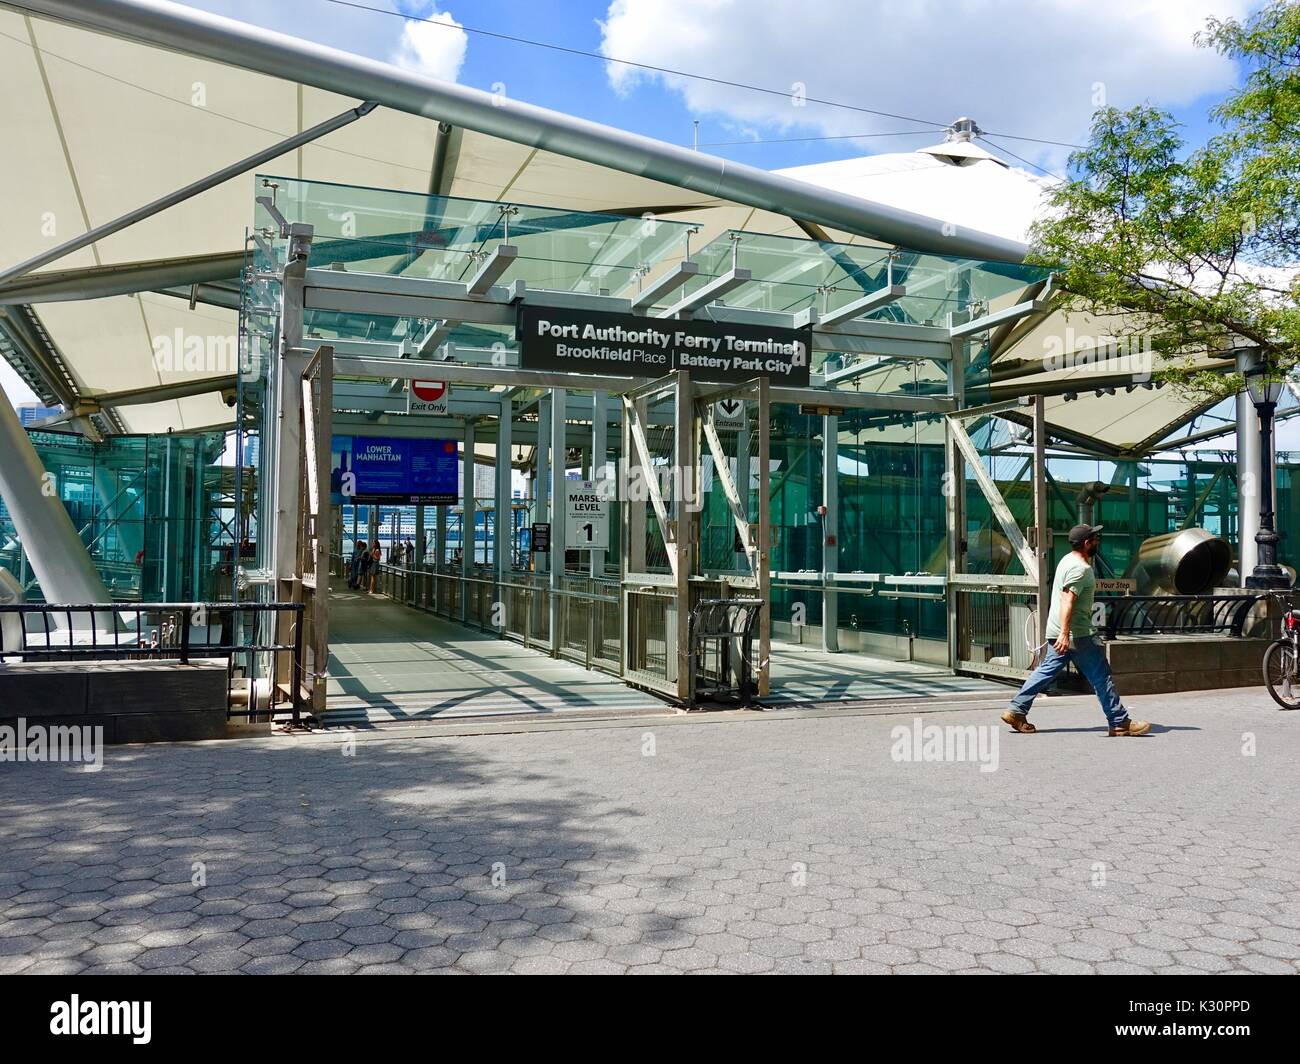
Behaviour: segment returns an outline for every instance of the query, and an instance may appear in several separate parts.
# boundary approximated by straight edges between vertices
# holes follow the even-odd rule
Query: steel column
[[[464,427],[464,449],[462,489],[461,568],[462,585],[460,599],[460,616],[463,623],[468,622],[468,602],[470,591],[469,578],[473,575],[476,523],[476,501],[474,488],[476,419],[467,418]]]
[[[271,450],[273,465],[272,489],[264,500],[263,512],[270,515],[272,547],[270,555],[276,591],[280,601],[293,601],[292,584],[296,570],[296,547],[299,518],[299,492],[302,473],[299,463],[302,407],[301,378],[310,357],[302,345],[304,277],[313,227],[295,225],[281,286],[279,353],[275,366],[275,400],[277,412]]]
[[[1050,559],[1051,538],[1047,492],[1046,442],[1044,401],[1042,396],[1034,396],[1033,401],[1032,424],[1033,465],[1032,472],[1034,539],[1033,548],[1037,558],[1037,614],[1036,647],[1041,646],[1046,639],[1047,620],[1050,608],[1051,571],[1049,565]]]
[[[833,587],[833,574],[838,573],[839,553],[838,433],[838,416],[828,416],[823,419],[823,504],[825,510],[822,523],[823,541],[823,573],[822,650],[828,653],[838,652],[838,593]]]
[[[695,418],[690,373],[683,369],[676,372],[674,432],[673,506],[675,543],[669,546],[676,552],[675,580],[676,616],[675,634],[676,686],[677,697],[685,702],[690,696],[690,577],[693,571],[694,524],[698,516],[699,497],[696,488],[697,457],[694,452],[695,434]],[[653,475],[653,470],[647,470],[647,476]]]
[[[593,392],[592,446],[591,451],[591,479],[599,492],[604,489],[607,469],[608,433],[607,393],[598,390]],[[593,548],[590,552],[590,574],[593,578],[603,576],[606,562],[606,550]]]
[[[1247,390],[1243,387],[1236,397],[1237,497],[1238,525],[1238,560],[1239,586],[1245,587],[1245,580],[1253,571],[1258,562],[1256,538],[1261,526],[1260,509],[1260,490],[1263,478],[1266,474],[1260,443],[1260,424],[1258,414]],[[1243,373],[1256,367],[1258,363],[1258,354],[1253,348],[1237,352],[1237,371]]]
[[[533,512],[533,524],[548,521],[548,510],[552,404],[549,396],[543,396],[538,405],[538,416],[537,439],[535,451],[535,466]],[[537,552],[533,554],[535,573],[549,572],[549,554]]]
[[[549,625],[551,653],[558,657],[562,644],[560,626],[563,583],[565,571],[565,521],[566,505],[565,496],[566,462],[567,394],[565,389],[557,388],[551,392],[550,477],[551,523],[551,558],[549,608]]]
[[[508,394],[501,399],[501,411],[498,420],[498,435],[496,455],[495,542],[496,557],[495,565],[499,580],[506,581],[512,572],[513,538],[512,479],[511,457],[512,453],[512,401]]]
[[[758,381],[758,412],[757,421],[758,443],[758,463],[759,537],[756,575],[759,598],[765,603],[760,613],[759,634],[758,694],[765,697],[770,691],[771,631],[772,627],[771,611],[770,564],[772,548],[770,510],[771,493],[770,488],[770,395],[768,378],[764,377]]]

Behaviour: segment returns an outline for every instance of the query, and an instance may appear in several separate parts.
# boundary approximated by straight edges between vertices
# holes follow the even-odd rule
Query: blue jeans
[[[1072,639],[1070,649],[1064,654],[1059,653],[1050,642],[1044,658],[1011,701],[1012,712],[1021,715],[1027,715],[1035,697],[1052,684],[1068,663],[1072,660],[1096,693],[1110,725],[1115,726],[1129,718],[1115,687],[1103,646],[1096,637],[1077,636]]]

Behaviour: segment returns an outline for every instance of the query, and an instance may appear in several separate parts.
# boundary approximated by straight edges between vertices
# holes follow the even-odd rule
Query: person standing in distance
[[[1051,606],[1046,628],[1048,647],[1044,658],[1011,701],[1010,709],[1000,718],[1018,733],[1033,733],[1037,730],[1026,718],[1036,696],[1052,684],[1069,662],[1073,661],[1097,695],[1109,725],[1108,736],[1137,736],[1149,733],[1151,724],[1131,718],[1116,689],[1103,645],[1096,634],[1092,619],[1095,582],[1093,559],[1100,547],[1102,526],[1080,524],[1070,529],[1069,540],[1073,550],[1057,565],[1051,595]]]

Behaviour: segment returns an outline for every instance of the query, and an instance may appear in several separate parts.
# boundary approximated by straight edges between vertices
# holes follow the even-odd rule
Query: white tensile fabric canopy
[[[9,146],[0,175],[5,215],[0,234],[0,271],[361,103],[306,85],[15,12],[0,9],[0,113]],[[811,230],[789,217],[623,172],[381,106],[370,114],[258,169],[306,180],[590,211],[656,215],[700,224],[698,248],[728,229],[802,237]],[[0,307],[0,326],[20,315],[46,349],[40,368],[11,350],[5,352],[44,398],[62,402],[194,381],[192,366],[159,364],[154,351],[174,337],[211,337],[213,353],[233,352],[238,313],[228,306],[189,302],[189,280],[132,294],[7,304]],[[966,228],[1022,241],[1043,183],[968,144],[786,170],[791,177]],[[247,172],[8,284],[17,285],[78,270],[205,256],[239,256],[253,218],[254,176]],[[1091,398],[1084,384],[1076,401],[1048,400],[1048,420],[1073,434],[1119,448],[1148,439],[1156,428],[1184,423],[1192,409],[1170,392],[1137,391]],[[230,425],[234,411],[215,392],[115,408],[119,427],[132,432],[167,432]],[[1043,331],[1064,328],[1059,316],[1049,316],[997,355],[998,359],[1029,359],[1044,346]],[[822,227],[811,231],[837,242],[889,246],[884,241]],[[905,371],[893,365],[861,378],[863,389],[893,390],[888,376]],[[233,373],[234,366],[213,364],[213,378]],[[1024,379],[1047,384],[1057,375],[1043,372]]]

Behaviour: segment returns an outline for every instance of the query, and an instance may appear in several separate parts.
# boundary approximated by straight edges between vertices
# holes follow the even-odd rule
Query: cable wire
[[[1056,180],[1063,181],[1067,180],[1064,176],[1049,170],[1013,152],[1004,146],[996,143],[985,134],[981,134],[976,138],[984,141],[994,148],[1010,156],[1018,161],[1039,171],[1045,175]]]
[[[785,138],[742,140],[715,142],[701,142],[698,147],[714,147],[811,142],[817,142],[925,135],[935,135],[946,131],[946,127],[942,129],[931,129],[908,131],[884,132],[850,135],[834,135]]]

